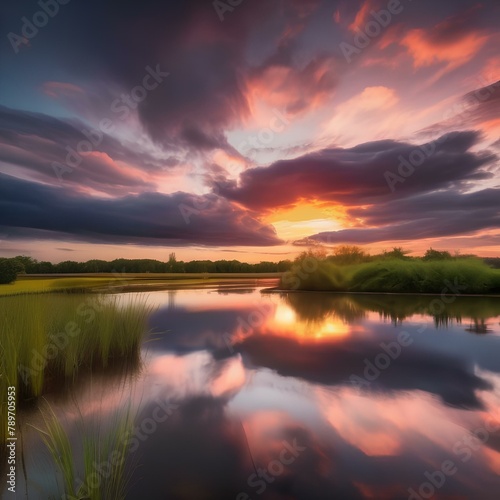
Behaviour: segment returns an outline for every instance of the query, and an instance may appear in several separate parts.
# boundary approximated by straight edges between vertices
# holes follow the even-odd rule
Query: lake
[[[268,500],[373,499],[499,499],[500,483],[500,298],[328,294],[324,293],[261,293],[261,289],[274,285],[275,281],[250,281],[200,289],[157,291],[142,294],[155,309],[150,318],[151,332],[142,348],[143,365],[129,374],[106,372],[86,377],[72,394],[47,394],[47,400],[69,428],[76,450],[80,450],[81,422],[113,422],[113,415],[129,405],[138,413],[129,445],[127,499]],[[28,424],[41,425],[38,409],[22,412],[26,473],[31,499],[46,499],[58,492],[53,468],[38,433]],[[18,473],[18,498],[24,498],[24,474]],[[106,475],[106,464],[96,464],[95,481]],[[123,294],[124,301],[137,299],[137,293]]]

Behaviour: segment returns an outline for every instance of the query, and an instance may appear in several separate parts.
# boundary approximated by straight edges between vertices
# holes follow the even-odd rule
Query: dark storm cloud
[[[387,140],[365,144],[349,149],[329,149],[290,160],[279,161],[266,168],[262,167],[248,170],[241,175],[239,185],[228,183],[219,190],[222,195],[254,209],[265,211],[276,208],[290,206],[302,200],[333,202],[356,206],[373,203],[391,202],[398,198],[450,187],[457,183],[461,184],[472,180],[487,179],[493,175],[483,169],[496,158],[492,155],[472,153],[469,149],[478,141],[478,134],[474,132],[451,133],[440,139],[439,143],[415,145]],[[398,168],[404,159],[408,160],[415,150],[429,150],[430,146],[435,147],[434,151],[394,193],[390,191],[385,175],[388,170],[398,175]]]
[[[158,173],[170,169],[168,160],[160,160],[145,152],[139,152],[132,144],[128,145],[94,128],[76,120],[68,121],[37,113],[15,110],[0,105],[0,163],[25,170],[28,176],[47,183],[59,184],[58,172],[71,189],[89,188],[108,193],[118,193],[124,188],[138,192],[153,188],[154,184],[141,178],[141,172]],[[134,166],[129,171],[114,164],[114,161],[120,161]],[[90,150],[91,155],[79,154]],[[90,145],[89,150],[83,143]],[[54,169],[54,163],[60,166]]]
[[[360,209],[354,209],[349,212],[352,217],[361,217],[367,226],[381,226],[368,228],[354,228],[316,234],[307,239],[317,242],[334,244],[343,243],[354,243],[361,244],[388,241],[411,240],[422,238],[433,238],[462,235],[488,229],[500,229],[500,189],[486,189],[475,193],[464,194],[454,190],[410,197],[404,199],[396,200],[392,203],[382,203],[364,210]]]
[[[197,244],[211,246],[232,246],[245,245],[266,246],[280,243],[273,228],[259,222],[252,214],[234,206],[226,200],[212,195],[202,197],[179,192],[171,195],[150,192],[113,199],[94,198],[68,194],[64,190],[24,181],[0,174],[0,230],[14,237],[43,237],[56,232],[63,239],[93,242],[162,245],[184,245]]]
[[[231,22],[221,23],[212,5],[205,0],[181,2],[159,2],[148,0],[140,3],[114,0],[103,2],[92,0],[84,3],[75,2],[66,9],[66,22],[58,24],[46,34],[46,46],[54,49],[54,58],[69,69],[76,78],[88,76],[89,71],[95,71],[101,80],[117,86],[126,93],[141,82],[145,74],[145,66],[158,66],[171,74],[138,108],[139,115],[152,137],[160,141],[166,140],[166,132],[182,133],[185,127],[198,129],[206,135],[211,130],[226,125],[246,107],[238,75],[246,34],[245,21],[249,10],[243,4]],[[68,44],[62,44],[60,40],[67,40]]]
[[[194,0],[179,2],[159,2],[148,0],[141,2],[111,0],[104,2],[90,0],[83,3],[74,2],[61,9],[61,19],[55,19],[23,54],[27,61],[36,54],[50,53],[53,64],[64,67],[73,82],[88,79],[89,74],[95,75],[96,84],[106,93],[127,94],[143,80],[146,66],[159,67],[170,74],[137,108],[140,119],[153,139],[167,146],[177,139],[194,148],[228,147],[222,132],[250,114],[247,99],[248,74],[252,71],[248,56],[258,61],[273,57],[273,51],[287,47],[287,60],[279,63],[290,69],[293,78],[306,86],[317,63],[314,55],[302,56],[300,65],[293,56],[301,48],[293,44],[320,3],[316,0],[286,2],[275,0],[263,3],[243,2],[221,22],[212,1]],[[9,2],[4,7],[13,30],[26,9]],[[330,76],[314,83],[320,94],[332,85]],[[294,109],[304,108],[306,101],[289,104]],[[258,47],[260,38],[268,41],[265,47]],[[94,97],[94,101],[105,102],[110,98]],[[68,95],[63,95],[60,100],[68,103]],[[317,91],[309,88],[310,97]]]
[[[350,212],[353,216],[365,218],[369,224],[380,225],[394,223],[400,220],[407,220],[415,217],[417,209],[422,218],[428,218],[434,215],[441,217],[454,213],[466,223],[468,214],[475,217],[481,216],[487,219],[497,219],[500,209],[500,189],[491,188],[469,193],[460,193],[454,190],[426,194],[397,200],[392,203],[380,204],[365,210],[353,208]]]
[[[482,7],[479,3],[454,15],[447,18],[432,29],[427,38],[430,44],[437,46],[450,44],[462,39],[466,35],[474,31],[477,27]]]
[[[500,115],[500,80],[489,85],[485,86],[467,94],[463,100],[465,104],[469,106],[465,112],[468,120],[475,124],[480,124],[492,120],[496,120]]]
[[[490,121],[497,120],[500,115],[500,81],[478,88],[468,93],[452,105],[446,112],[443,121],[428,126],[419,133],[424,136],[434,136],[445,133],[447,131],[460,129],[466,127],[480,127]]]
[[[184,127],[198,128],[204,133],[228,124],[246,105],[241,90],[238,74],[246,33],[247,6],[242,5],[231,23],[221,23],[211,3],[204,0],[180,2],[159,2],[148,0],[141,2],[111,0],[106,2],[91,0],[86,2],[71,2],[59,15],[65,19],[55,19],[33,43],[29,51],[40,54],[50,52],[53,62],[64,67],[74,80],[86,79],[92,73],[101,84],[128,93],[143,80],[146,66],[158,67],[172,74],[137,107],[141,119],[151,136],[160,141],[167,141],[166,132],[182,133]],[[10,18],[17,20],[25,13],[23,9],[12,5]]]

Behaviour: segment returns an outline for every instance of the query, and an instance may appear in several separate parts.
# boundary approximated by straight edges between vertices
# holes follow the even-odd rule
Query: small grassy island
[[[470,256],[453,256],[448,252],[442,252],[430,249],[423,257],[409,257],[406,252],[399,248],[374,256],[368,255],[357,247],[344,246],[337,249],[334,254],[328,256],[323,253],[305,252],[296,259],[291,269],[282,276],[279,289],[286,290],[350,292],[373,293],[395,293],[438,294],[443,292],[457,294],[500,294],[500,270],[493,268],[481,259]]]

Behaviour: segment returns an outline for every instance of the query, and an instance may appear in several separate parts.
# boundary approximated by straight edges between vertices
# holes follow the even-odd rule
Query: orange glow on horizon
[[[263,221],[273,225],[277,231],[278,236],[286,240],[291,239],[291,240],[300,239],[309,236],[311,232],[334,231],[340,230],[350,225],[346,207],[337,204],[333,205],[317,201],[318,202],[309,201],[299,201],[293,207],[289,207],[282,209],[274,210],[264,217]]]

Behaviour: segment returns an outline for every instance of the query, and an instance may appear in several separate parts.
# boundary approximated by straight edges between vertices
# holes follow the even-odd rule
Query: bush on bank
[[[291,290],[397,293],[441,293],[450,284],[462,294],[489,294],[500,293],[500,271],[491,268],[479,259],[467,258],[435,260],[407,259],[391,259],[383,258],[367,262],[345,265],[336,264],[327,259],[317,259],[314,267],[310,262],[301,266],[300,258],[288,273],[282,276],[280,288]],[[313,257],[309,256],[301,259]]]

